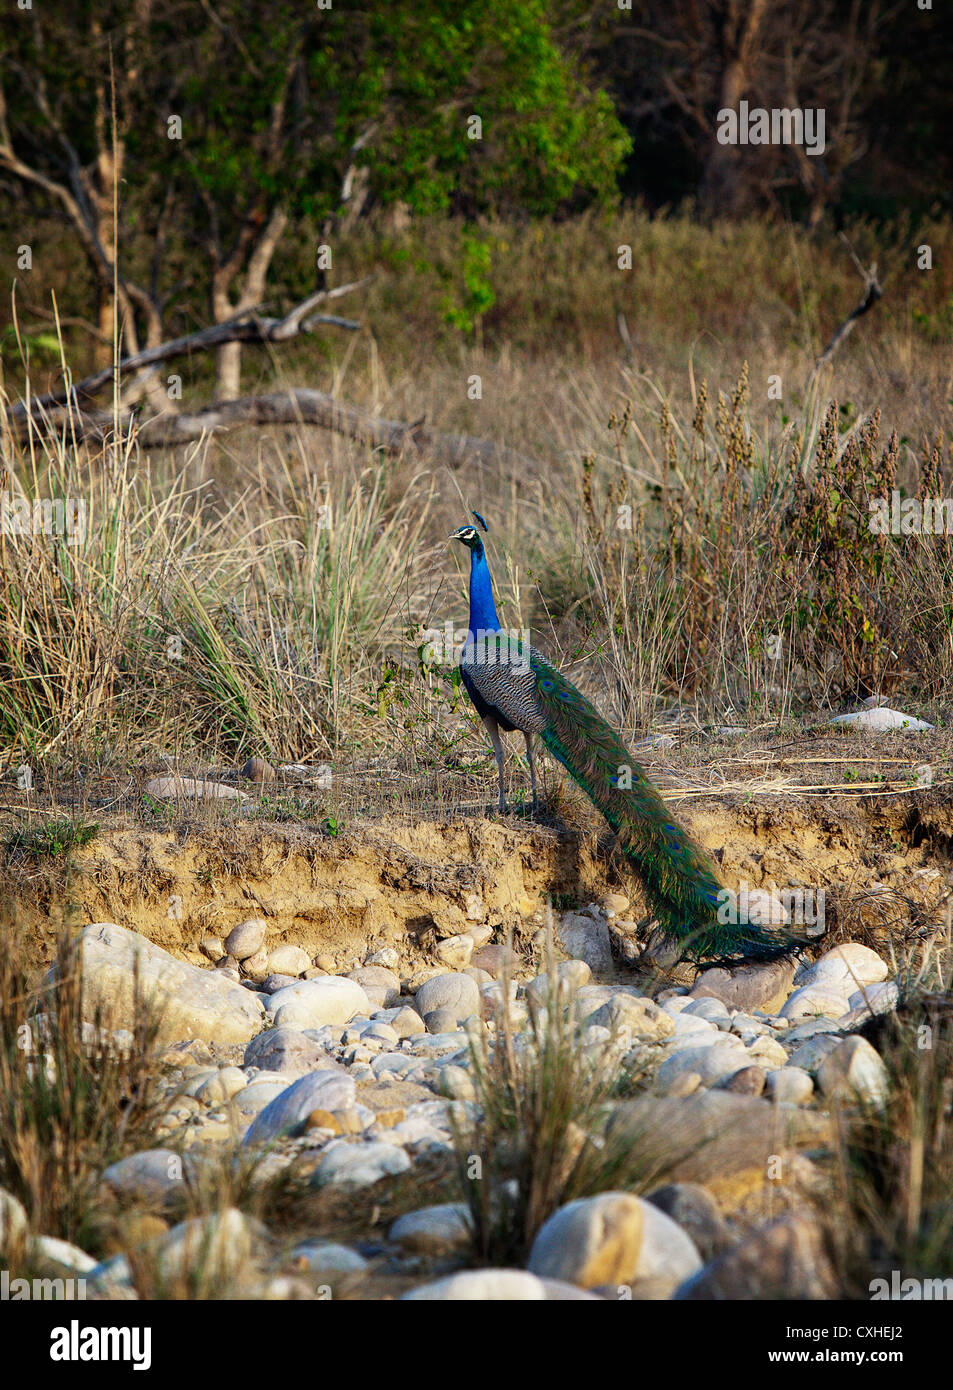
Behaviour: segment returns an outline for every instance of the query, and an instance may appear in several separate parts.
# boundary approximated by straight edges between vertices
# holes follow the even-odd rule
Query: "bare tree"
[[[162,305],[152,290],[129,278],[119,264],[117,238],[117,199],[126,159],[127,116],[139,81],[139,57],[144,33],[149,25],[153,0],[134,0],[115,42],[106,42],[100,21],[94,16],[89,40],[100,61],[94,64],[93,158],[84,160],[74,131],[46,77],[42,60],[29,65],[7,54],[5,66],[34,104],[36,120],[11,121],[4,88],[0,80],[0,168],[49,197],[65,214],[78,237],[97,285],[97,356],[102,363],[110,360],[115,326],[125,351],[136,354],[143,345],[136,317],[144,328],[144,346],[157,346],[163,338]],[[153,374],[146,373],[130,384],[131,395],[144,389],[158,407],[166,398]],[[47,38],[38,17],[32,35],[41,59]],[[163,220],[172,212],[169,198],[163,202],[156,234],[161,241]]]

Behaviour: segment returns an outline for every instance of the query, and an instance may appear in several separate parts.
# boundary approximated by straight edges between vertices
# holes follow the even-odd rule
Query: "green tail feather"
[[[573,685],[534,651],[532,655],[539,700],[550,721],[539,737],[593,802],[618,836],[623,851],[644,884],[659,925],[687,956],[697,961],[732,963],[783,958],[803,943],[783,931],[768,932],[758,923],[719,921],[719,905],[725,901],[724,889],[709,858],[672,816],[654,786],[598,711]]]

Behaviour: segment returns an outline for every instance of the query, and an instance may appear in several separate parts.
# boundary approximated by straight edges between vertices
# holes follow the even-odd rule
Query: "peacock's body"
[[[527,641],[502,630],[495,607],[490,573],[480,533],[470,524],[453,533],[471,552],[469,630],[460,665],[463,682],[486,727],[496,755],[499,773],[501,811],[505,810],[503,774],[504,751],[499,730],[524,732],[535,808],[537,803],[532,741],[536,734],[592,800],[619,838],[623,851],[644,884],[659,925],[687,956],[699,961],[767,960],[787,955],[799,944],[784,932],[766,931],[761,923],[732,921],[730,912],[718,912],[726,896],[710,859],[675,820],[643,770],[596,708]]]

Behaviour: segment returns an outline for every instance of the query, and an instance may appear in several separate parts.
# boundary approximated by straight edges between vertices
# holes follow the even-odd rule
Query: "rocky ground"
[[[327,954],[315,961],[297,945],[270,945],[267,920],[247,918],[221,939],[203,938],[206,966],[190,965],[117,923],[93,923],[82,931],[84,979],[90,1014],[109,1012],[115,1047],[131,1045],[135,986],[162,1006],[162,1080],[168,1102],[152,1148],[124,1158],[101,1174],[103,1201],[136,1210],[129,1247],[100,1262],[59,1240],[33,1238],[32,1255],[45,1267],[86,1279],[90,1297],[136,1298],[135,1253],[149,1250],[154,1277],[176,1280],[194,1264],[247,1295],[275,1298],[402,1296],[415,1299],[711,1298],[759,1296],[826,1297],[835,1292],[809,1195],[822,1179],[814,1157],[830,1143],[832,1105],[883,1102],[887,1075],[876,1049],[852,1029],[895,1003],[898,986],[886,961],[871,948],[850,942],[822,952],[811,962],[701,972],[692,984],[668,986],[650,1000],[638,986],[613,982],[612,932],[630,905],[617,893],[583,910],[556,915],[551,971],[536,974],[529,957],[491,939],[494,929],[478,922],[434,943],[432,965],[404,975],[396,948],[378,949],[344,974]],[[339,1194],[352,1213],[369,1212],[396,1178],[453,1166],[455,1133],[479,1118],[476,1060],[510,1033],[515,1049],[534,1049],[542,1014],[556,1007],[571,1012],[578,1046],[594,1068],[640,1077],[638,1087],[605,1105],[605,1131],[693,1136],[666,1179],[643,1197],[612,1190],[568,1202],[541,1225],[525,1269],[473,1268],[469,1207],[460,1200],[415,1206],[358,1238],[305,1237],[290,1242],[235,1206],[176,1222],[184,1181],[199,1182],[203,1170],[256,1159],[254,1183],[266,1183],[290,1168],[306,1188]],[[9,1194],[3,1207],[7,1233],[26,1220]]]
[[[777,884],[827,896],[826,923],[807,923],[804,951],[782,964],[697,971],[646,947],[645,900],[612,890],[624,877],[609,837],[588,826],[477,816],[368,818],[338,829],[290,815],[262,778],[143,777],[130,792],[140,810],[99,824],[95,838],[74,848],[65,880],[20,839],[8,841],[4,888],[21,906],[33,962],[57,978],[62,924],[80,933],[85,1011],[118,1053],[135,1048],[144,1000],[159,1022],[154,1066],[163,1104],[149,1143],[98,1171],[98,1197],[114,1231],[92,1254],[32,1228],[15,1196],[0,1191],[0,1249],[18,1248],[30,1272],[85,1279],[89,1298],[183,1297],[489,1299],[614,1299],[831,1298],[844,1294],[826,1236],[838,1126],[845,1114],[883,1110],[891,1081],[871,1025],[922,986],[910,966],[944,930],[953,804],[948,741],[905,730],[866,741],[764,746],[751,738],[710,760],[673,799],[725,873],[778,920]],[[590,1182],[546,1214],[518,1260],[487,1257],[471,1162],[499,1132],[488,1128],[494,1080],[544,1069],[553,1028],[569,1048],[557,1058],[581,1089],[602,1086],[582,1128],[567,1111],[558,1162],[618,1150],[641,1161],[616,1183]],[[32,1016],[28,1068],[50,1067],[48,1019]],[[517,1210],[525,1196],[512,1177],[498,1181],[487,1210]],[[307,768],[278,770],[301,781]]]

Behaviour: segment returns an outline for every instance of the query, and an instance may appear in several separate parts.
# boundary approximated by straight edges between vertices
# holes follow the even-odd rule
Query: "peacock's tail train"
[[[619,838],[621,848],[644,884],[659,925],[687,957],[710,964],[773,960],[784,957],[803,944],[784,931],[766,929],[759,923],[731,920],[731,904],[709,858],[672,816],[655,787],[599,712],[572,684],[533,650],[532,661],[538,698],[549,722],[540,733],[543,742],[597,807]]]

